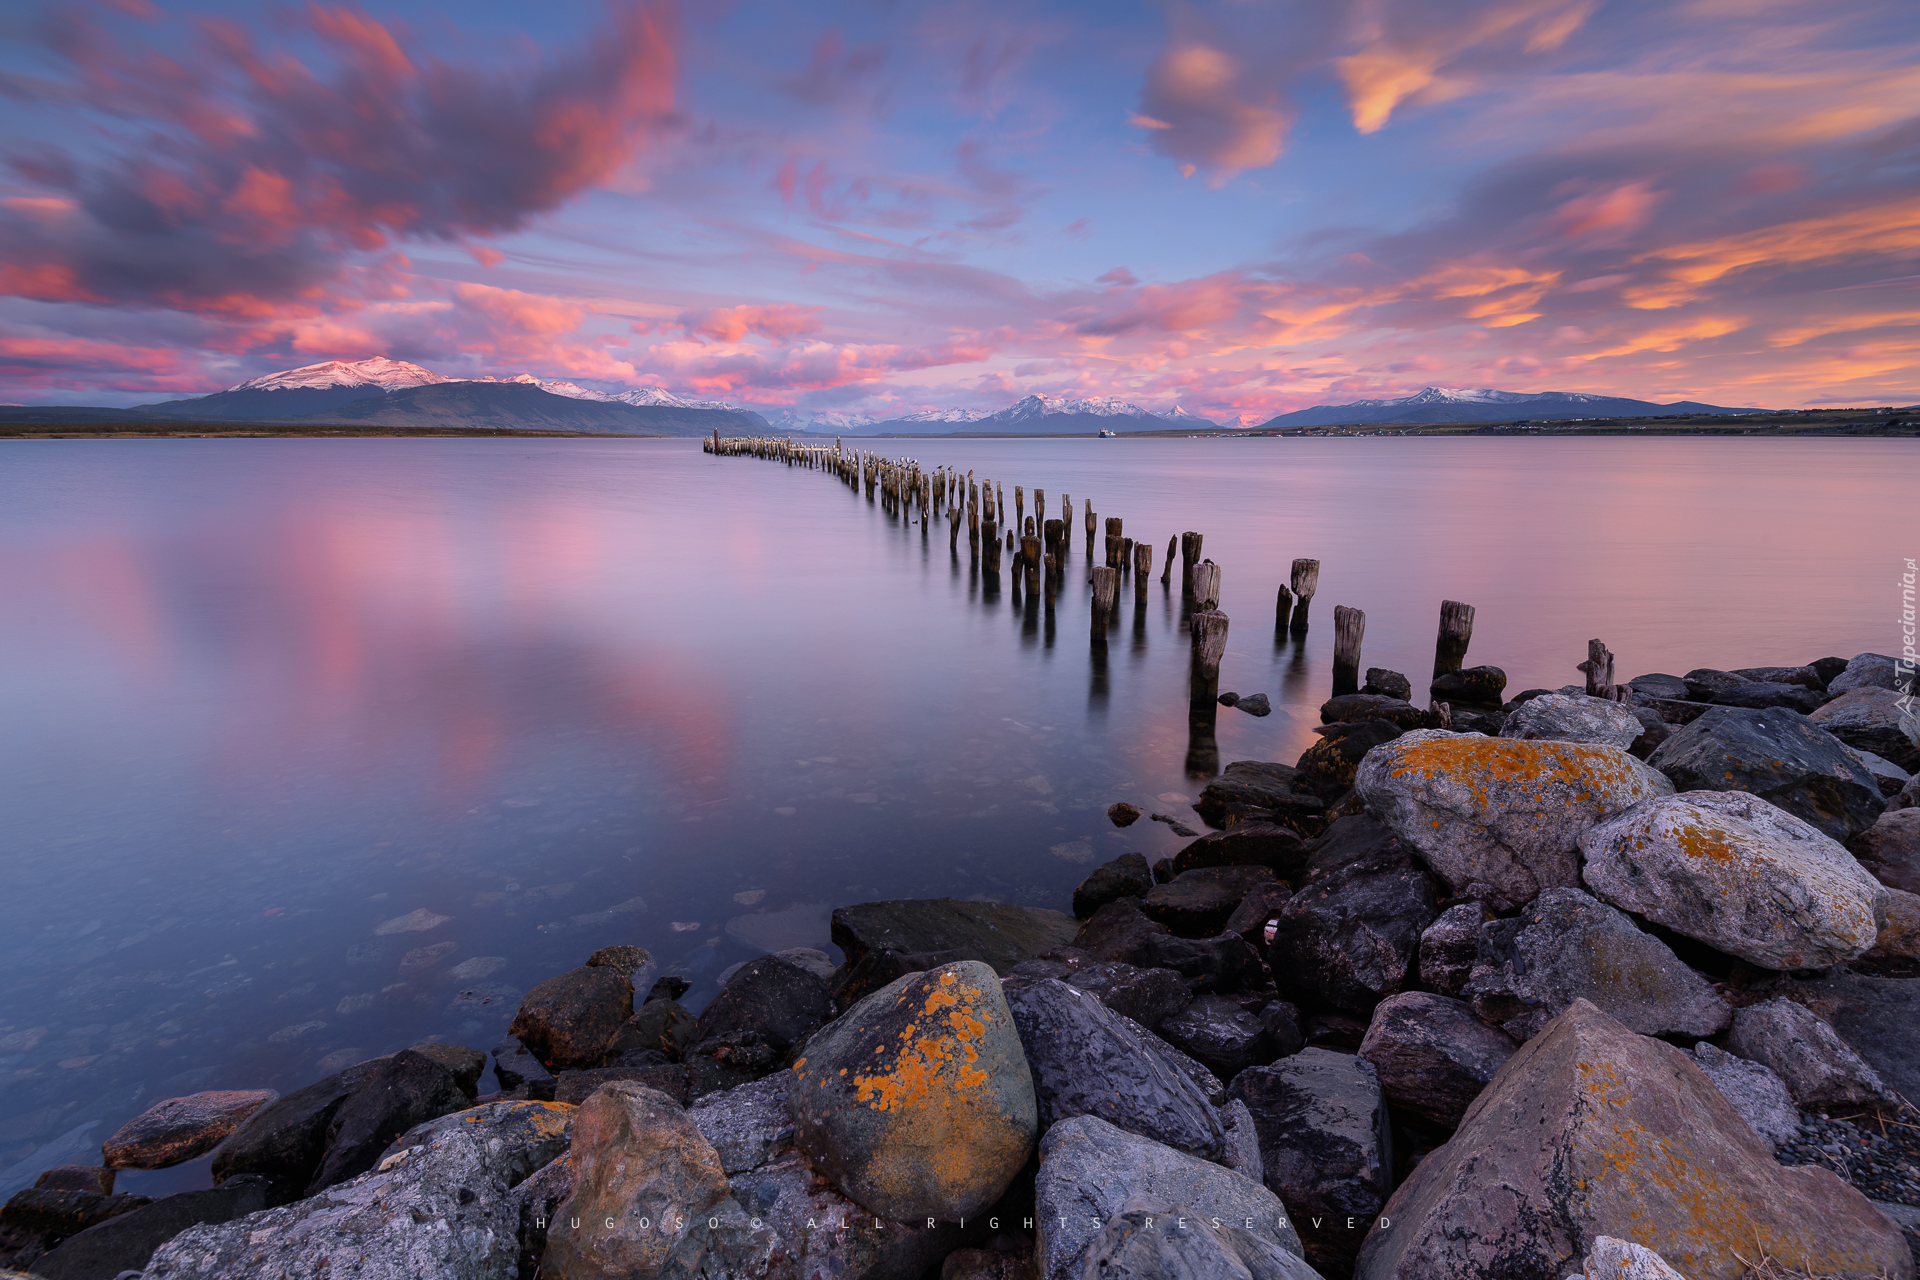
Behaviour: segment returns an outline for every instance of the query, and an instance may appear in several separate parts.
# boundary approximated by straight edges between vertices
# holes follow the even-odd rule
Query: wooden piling
[[[1120,569],[1124,578],[1131,570],[1134,558],[1135,539],[1122,537],[1119,541],[1119,553],[1117,565]]]
[[[1586,691],[1588,695],[1614,701],[1625,701],[1630,693],[1628,686],[1614,684],[1614,656],[1599,639],[1589,640],[1587,661],[1577,666],[1586,676]]]
[[[1293,596],[1287,584],[1281,584],[1278,589],[1276,605],[1276,634],[1287,632],[1293,607]]]
[[[1022,486],[1016,484],[1015,493],[1016,515],[1016,527],[1024,526],[1024,515],[1025,505],[1024,490]]]
[[[1309,622],[1308,618],[1310,602],[1317,589],[1317,581],[1320,563],[1317,559],[1298,558],[1292,562],[1291,575],[1291,586],[1296,599],[1290,630],[1295,634],[1303,634],[1308,630]]]
[[[1218,609],[1221,575],[1220,567],[1209,559],[1194,566],[1192,572],[1194,610],[1202,612]]]
[[[1110,526],[1115,522],[1108,520],[1109,530],[1105,536],[1105,553],[1104,566],[1109,567],[1117,567],[1119,551],[1120,538],[1116,533],[1112,532]]]
[[[1044,490],[1037,488],[1034,491],[1034,506],[1036,523],[1044,528],[1046,521],[1046,503]]]
[[[1179,539],[1175,535],[1170,540],[1161,580],[1163,587],[1169,585],[1173,569],[1174,561]]]
[[[1133,550],[1133,565],[1136,603],[1144,604],[1147,598],[1151,575],[1154,549],[1151,543],[1143,541],[1135,543]]]
[[[1108,629],[1116,595],[1119,577],[1118,570],[1110,566],[1098,566],[1091,571],[1092,593],[1092,606],[1091,629],[1095,634],[1103,637]]]
[[[1458,601],[1444,600],[1441,606],[1433,672],[1434,678],[1461,669],[1470,642],[1475,615],[1475,607]]]
[[[1203,541],[1203,535],[1193,531],[1185,531],[1180,536],[1180,548],[1182,564],[1183,595],[1189,595],[1192,591],[1192,569],[1194,564],[1200,560]]]
[[[1085,516],[1084,520],[1087,552],[1091,554],[1093,547],[1096,528],[1096,514],[1089,499],[1085,504]]]
[[[1334,609],[1335,643],[1333,666],[1333,696],[1355,693],[1359,690],[1358,674],[1365,623],[1364,611],[1337,604]]]
[[[1041,584],[1041,563],[1042,555],[1040,538],[1029,534],[1021,539],[1020,548],[1028,591],[1039,591]]]
[[[1192,648],[1192,662],[1195,673],[1205,680],[1217,680],[1219,667],[1226,645],[1229,617],[1216,609],[1194,613],[1189,620]]]

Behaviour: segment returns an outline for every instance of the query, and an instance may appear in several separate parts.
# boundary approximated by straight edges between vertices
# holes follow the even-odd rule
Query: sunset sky
[[[1773,407],[1920,401],[1920,7],[1904,0],[1227,0],[1221,3],[660,3],[264,4],[231,0],[28,3],[0,18],[0,401],[123,405],[209,392],[282,367],[384,354],[451,376],[535,374],[611,391],[649,385],[749,403],[894,415],[936,405],[997,409],[1022,394],[1110,395],[1230,421],[1434,385],[1580,391]]]

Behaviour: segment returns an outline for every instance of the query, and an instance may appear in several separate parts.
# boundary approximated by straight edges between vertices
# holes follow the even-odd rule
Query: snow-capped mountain
[[[654,406],[674,408],[721,410],[733,412],[748,412],[746,406],[727,401],[698,399],[680,396],[657,388],[645,387],[634,390],[615,394],[607,398],[614,402],[637,406]]]
[[[257,377],[210,395],[135,407],[162,414],[216,420],[252,420],[278,418],[328,411],[361,399],[451,381],[418,365],[376,356],[354,361],[327,361]]]
[[[924,410],[891,420],[898,423],[969,423],[987,416],[987,411],[956,408]]]
[[[331,360],[262,376],[228,388],[227,393],[286,390],[323,390],[331,388],[375,388],[386,393],[406,387],[436,384],[450,380],[412,363],[376,356],[354,361]]]
[[[1011,423],[1024,422],[1040,418],[1065,416],[1132,417],[1147,418],[1160,416],[1131,403],[1112,397],[1097,399],[1077,399],[1036,394],[1025,397],[1008,408],[985,416],[982,420]]]
[[[879,420],[872,415],[845,412],[788,408],[766,415],[776,431],[846,434],[858,433]]]
[[[1214,423],[1177,407],[1162,413],[1114,397],[1081,399],[1033,393],[1008,407],[994,412],[955,408],[931,409],[877,422],[861,430],[860,434],[967,432],[1062,434],[1092,433],[1099,430],[1149,431],[1177,427],[1213,428]]]
[[[1752,410],[1719,407],[1690,401],[1662,404],[1629,398],[1565,392],[1517,393],[1488,388],[1472,389],[1428,387],[1412,395],[1400,398],[1363,400],[1337,405],[1323,405],[1279,415],[1259,425],[1263,428],[1277,428],[1405,422],[1409,423],[1498,422],[1519,419],[1553,420],[1572,418],[1641,417],[1673,414],[1740,413]]]

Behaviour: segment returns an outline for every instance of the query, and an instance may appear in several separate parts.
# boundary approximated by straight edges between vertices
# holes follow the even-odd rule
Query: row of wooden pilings
[[[1074,505],[1070,495],[1062,493],[1058,518],[1048,519],[1046,491],[1033,489],[1033,515],[1027,515],[1025,487],[1014,485],[1014,525],[1006,529],[1006,496],[1003,485],[951,467],[924,468],[918,461],[847,449],[838,438],[832,447],[799,443],[788,437],[723,437],[716,431],[701,447],[714,456],[747,456],[827,473],[904,517],[917,508],[923,531],[944,512],[948,520],[950,548],[956,551],[963,524],[972,556],[986,575],[998,580],[1003,542],[1016,585],[1053,595],[1062,587],[1072,550]],[[1211,684],[1225,650],[1229,619],[1219,608],[1222,567],[1202,555],[1204,535],[1190,530],[1169,540],[1160,584],[1168,588],[1179,555],[1183,599],[1192,602],[1189,623],[1195,675]],[[1124,536],[1122,517],[1104,519],[1105,563],[1090,570],[1092,636],[1101,645],[1113,622],[1122,579],[1131,575],[1137,604],[1146,602],[1153,568],[1154,544]],[[1289,580],[1277,588],[1275,634],[1306,635],[1311,604],[1317,591],[1320,560],[1300,557],[1292,562]],[[1362,609],[1334,606],[1333,696],[1357,692],[1366,617]],[[1470,604],[1442,601],[1433,670],[1434,678],[1461,668],[1471,639],[1475,610]],[[1611,655],[1595,640],[1588,682],[1612,693]],[[1089,500],[1083,506],[1086,553],[1091,558],[1100,519]]]

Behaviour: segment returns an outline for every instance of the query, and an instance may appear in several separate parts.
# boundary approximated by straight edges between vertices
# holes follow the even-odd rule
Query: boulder
[[[827,982],[814,972],[772,954],[749,962],[730,979],[699,1016],[694,1032],[695,1042],[742,1031],[758,1032],[781,1052],[833,1015]]]
[[[1888,812],[1920,807],[1920,776],[1916,776],[1902,786],[1899,793],[1888,802]]]
[[[1144,856],[1138,852],[1125,854],[1097,868],[1075,889],[1072,900],[1074,917],[1084,920],[1108,903],[1124,897],[1143,898],[1154,886],[1153,876]]]
[[[410,1049],[377,1061],[372,1071],[333,1111],[325,1130],[324,1154],[305,1193],[309,1195],[370,1170],[385,1147],[401,1134],[435,1118],[466,1109],[470,1100],[454,1075],[444,1066]]]
[[[355,1276],[358,1280],[415,1280],[424,1276],[508,1280],[520,1274],[522,1212],[508,1192],[565,1152],[572,1130],[573,1108],[542,1102],[505,1102],[484,1105],[426,1124],[403,1135],[379,1168],[296,1203],[220,1223],[192,1227],[158,1248],[145,1274],[155,1280],[226,1280],[234,1276],[269,1277]]]
[[[1245,972],[1258,970],[1258,956],[1240,936],[1228,932],[1209,939],[1186,939],[1172,936],[1163,924],[1148,919],[1129,901],[1111,902],[1086,923],[1073,945],[1100,960],[1115,961],[1146,969],[1169,969],[1179,973],[1191,992],[1236,990]]]
[[[1457,1126],[1466,1109],[1519,1047],[1509,1036],[1479,1019],[1465,1001],[1425,992],[1406,992],[1389,997],[1378,1005],[1357,1056],[1374,1065],[1381,1090],[1390,1104],[1450,1130]]]
[[[32,1263],[32,1274],[50,1280],[110,1280],[126,1271],[143,1272],[156,1249],[194,1225],[223,1223],[266,1209],[272,1202],[272,1185],[267,1179],[251,1175],[234,1178],[218,1187],[172,1194],[95,1224],[64,1240],[52,1251]]]
[[[1432,700],[1458,705],[1496,708],[1501,705],[1507,680],[1505,671],[1495,666],[1484,665],[1445,673],[1434,678],[1428,691]]]
[[[633,1013],[633,986],[627,975],[610,966],[583,966],[538,983],[524,998],[508,1031],[552,1070],[596,1066],[614,1033]]]
[[[1265,866],[1224,866],[1182,871],[1171,882],[1151,888],[1140,906],[1143,914],[1166,925],[1173,935],[1190,938],[1205,938],[1217,935],[1243,899],[1256,885],[1274,880],[1274,872]]]
[[[1110,805],[1107,812],[1110,819],[1116,827],[1124,828],[1130,826],[1142,816],[1143,811],[1137,806],[1127,803],[1121,802]]]
[[[1811,664],[1788,667],[1777,666],[1736,669],[1730,673],[1745,680],[1756,682],[1793,684],[1818,692],[1825,692],[1827,682]]]
[[[1257,717],[1261,717],[1271,714],[1272,708],[1269,696],[1261,692],[1240,698],[1235,705],[1239,710]]]
[[[608,967],[626,975],[637,991],[644,983],[651,978],[653,962],[647,949],[631,944],[620,944],[599,948],[584,963],[590,967]]]
[[[1689,697],[1686,683],[1683,678],[1662,673],[1654,673],[1635,677],[1626,682],[1629,688],[1635,693],[1652,699],[1682,701]]]
[[[1201,868],[1239,866],[1267,867],[1281,880],[1295,880],[1302,872],[1306,861],[1305,842],[1300,834],[1290,828],[1267,822],[1246,822],[1223,831],[1207,833],[1187,845],[1172,859],[1176,874]]]
[[[1267,927],[1275,923],[1292,895],[1291,890],[1278,882],[1267,882],[1254,887],[1235,909],[1221,930],[1242,937],[1258,952],[1264,953],[1267,943]]]
[[[117,1171],[110,1167],[66,1165],[48,1169],[40,1173],[33,1184],[35,1188],[81,1191],[104,1195],[113,1194]]]
[[[798,1144],[845,1195],[883,1218],[955,1220],[972,1216],[998,1199],[1026,1161],[1038,1129],[1034,1082],[998,979],[985,963],[966,960],[902,978],[863,1001],[813,1036],[794,1068],[789,1090]]]
[[[1472,901],[1451,906],[1420,934],[1418,964],[1420,985],[1443,996],[1459,996],[1469,979],[1478,954],[1480,927],[1496,917],[1483,903]]]
[[[1220,1160],[1226,1151],[1226,1131],[1205,1092],[1158,1039],[1082,991],[1057,980],[1008,981],[1005,993],[1033,1077],[1040,1127],[1043,1131],[1074,1116],[1095,1115],[1113,1125],[1206,1160]]]
[[[1728,689],[1718,690],[1710,701],[1714,705],[1754,708],[1779,707],[1806,714],[1818,709],[1829,698],[1822,692],[1812,690],[1798,684],[1747,681]]]
[[[1920,734],[1920,717],[1903,705],[1904,696],[1890,689],[1862,685],[1840,695],[1808,716],[1812,723],[1848,745],[1881,756],[1909,773],[1920,772],[1920,746],[1915,740]]]
[[[1894,889],[1887,889],[1882,919],[1874,945],[1866,954],[1874,959],[1920,958],[1920,895]]]
[[[1282,1202],[1267,1188],[1238,1173],[1120,1129],[1095,1116],[1084,1115],[1053,1125],[1040,1142],[1040,1166],[1035,1186],[1036,1220],[1035,1270],[1038,1280],[1081,1280],[1088,1251],[1106,1224],[1135,1202],[1188,1208],[1196,1215],[1238,1227],[1295,1256],[1303,1254],[1299,1238]]]
[[[1330,828],[1328,841],[1315,856],[1344,854],[1352,859],[1321,875],[1316,871],[1280,911],[1267,959],[1283,989],[1307,1000],[1353,1011],[1367,1011],[1380,999],[1411,984],[1422,932],[1437,916],[1434,882],[1423,872],[1410,867],[1399,849],[1380,849],[1379,842],[1393,837],[1364,817],[1341,820],[1335,827],[1346,827],[1353,838],[1339,839]]]
[[[946,953],[947,961],[968,960],[985,963],[999,973],[1035,955],[1071,943],[1080,926],[1072,916],[1059,912],[992,902],[974,902],[947,898],[872,902],[834,909],[831,918],[832,941],[841,948],[851,966],[868,954],[884,950],[915,953]]]
[[[1149,937],[1170,935],[1167,926],[1146,918],[1135,901],[1121,899],[1104,905],[1091,916],[1076,934],[1070,946],[1098,959],[1124,961],[1142,946]]]
[[[1222,1081],[1229,1081],[1249,1066],[1269,1060],[1273,1055],[1265,1024],[1259,1012],[1247,1008],[1240,998],[1216,994],[1196,996],[1187,1008],[1164,1019],[1157,1031],[1160,1037],[1202,1063]]]
[[[1649,707],[1628,705],[1628,709],[1640,726],[1640,732],[1627,747],[1628,752],[1637,759],[1646,760],[1665,741],[1672,735],[1673,727],[1657,710]]]
[[[1848,844],[1864,868],[1881,883],[1889,887],[1920,894],[1920,807],[1907,807],[1887,811],[1866,831]]]
[[[679,1060],[698,1037],[698,1020],[673,998],[657,998],[646,1001],[636,1013],[622,1024],[607,1043],[603,1060],[616,1058],[633,1051],[658,1051],[671,1060]]]
[[[697,1098],[715,1092],[728,1090],[764,1077],[784,1066],[790,1051],[770,1042],[759,1032],[743,1031],[724,1034],[696,1042],[688,1047],[683,1059],[690,1098]]]
[[[1886,891],[1841,845],[1806,822],[1759,797],[1742,792],[1694,791],[1644,802],[1589,829],[1580,838],[1586,885],[1603,901],[1766,969],[1823,968],[1856,958],[1873,946]]]
[[[1889,655],[1863,653],[1854,656],[1842,671],[1827,682],[1826,690],[1837,696],[1856,690],[1876,688],[1892,691],[1897,689],[1897,661]]]
[[[1868,828],[1883,808],[1876,781],[1831,737],[1799,714],[1780,708],[1760,710],[1716,706],[1667,739],[1648,761],[1682,790],[1745,791],[1768,800],[1842,842]]]
[[[412,1046],[411,1051],[444,1067],[453,1075],[456,1083],[471,1102],[475,1099],[478,1082],[487,1065],[487,1053],[464,1046],[444,1043],[424,1043]]]
[[[957,1224],[939,1221],[930,1229],[924,1219],[910,1223],[878,1218],[827,1184],[797,1149],[785,1145],[760,1167],[732,1176],[730,1204],[751,1217],[745,1224],[733,1223],[734,1241],[720,1240],[723,1259],[733,1264],[700,1272],[677,1264],[662,1272],[666,1276],[701,1275],[720,1280],[778,1280],[844,1277],[848,1280],[880,1280],[922,1276],[960,1243]],[[781,1258],[730,1260],[725,1255],[742,1253],[738,1238],[751,1232],[754,1217],[777,1238],[790,1270],[781,1269]],[[690,1223],[705,1232],[706,1218]],[[689,1245],[697,1241],[697,1233],[689,1232]],[[729,1212],[724,1205],[715,1216]]]
[[[1734,688],[1748,681],[1744,678],[1730,671],[1703,668],[1690,671],[1683,677],[1689,698],[1697,701],[1708,702],[1718,692]]]
[[[1660,1255],[1637,1244],[1607,1236],[1595,1237],[1591,1250],[1583,1263],[1584,1275],[1591,1280],[1689,1280],[1666,1263]]]
[[[197,1157],[213,1149],[256,1110],[280,1097],[275,1090],[206,1092],[160,1101],[126,1124],[102,1144],[103,1161],[106,1167],[152,1169],[169,1167]]]
[[[556,1080],[554,1101],[568,1105],[579,1105],[604,1086],[621,1081],[636,1083],[661,1092],[683,1107],[692,1099],[692,1084],[688,1067],[677,1064],[648,1064],[642,1065],[579,1069],[561,1072]]]
[[[1725,1043],[1729,1052],[1766,1067],[1782,1080],[1801,1109],[1853,1107],[1896,1107],[1899,1102],[1876,1071],[1824,1020],[1805,1007],[1785,998],[1778,997],[1735,1011]]]
[[[686,1113],[713,1148],[728,1177],[761,1166],[782,1142],[791,1141],[794,1125],[788,1094],[791,1076],[785,1070],[733,1089],[703,1096]]]
[[[1599,744],[1624,749],[1630,747],[1644,730],[1640,720],[1624,704],[1595,697],[1549,693],[1530,700],[1515,710],[1503,724],[1499,736],[1518,740],[1550,740]]]
[[[1664,943],[1637,928],[1626,915],[1576,889],[1547,889],[1516,918],[1494,920],[1481,927],[1479,955],[1465,992],[1480,1017],[1503,1028],[1517,1040],[1527,1041],[1580,998],[1589,1001],[1633,1031],[1649,1035],[1676,1034],[1698,1037],[1714,1034],[1728,1026],[1732,1011],[1705,980],[1684,965]]]
[[[1475,885],[1497,910],[1529,902],[1542,889],[1578,884],[1577,837],[1594,823],[1642,801],[1673,792],[1666,779],[1620,749],[1596,744],[1514,740],[1417,730],[1375,749],[1360,768],[1355,786],[1371,813],[1415,849],[1456,895]]]
[[[70,1237],[151,1203],[146,1196],[34,1187],[15,1192],[0,1209],[0,1258],[22,1265],[31,1264]]]
[[[1181,975],[1173,970],[1161,968],[1141,968],[1121,962],[1101,961],[1087,964],[1063,978],[1068,984],[1092,995],[1109,1009],[1154,1031],[1165,1018],[1187,1007],[1194,997]]]
[[[1737,1280],[1761,1250],[1790,1267],[1856,1279],[1913,1274],[1904,1244],[1866,1199],[1824,1168],[1784,1166],[1681,1050],[1633,1033],[1587,1001],[1576,1001],[1508,1062],[1467,1113],[1453,1139],[1418,1164],[1383,1210],[1393,1229],[1373,1231],[1360,1252],[1355,1280],[1428,1280],[1432,1277],[1496,1275],[1565,1276],[1603,1235],[1628,1238],[1656,1251],[1693,1280]]]
[[[1136,1199],[1107,1221],[1086,1248],[1083,1275],[1107,1280],[1319,1280],[1319,1274],[1303,1260],[1254,1232],[1181,1206]]]
[[[1303,835],[1317,834],[1324,821],[1325,802],[1306,785],[1296,769],[1280,763],[1253,761],[1230,762],[1222,774],[1205,787],[1193,808],[1208,825],[1222,828],[1230,805],[1271,812],[1275,823],[1290,828]]]
[[[1911,1099],[1920,1097],[1920,981],[1872,976],[1838,969],[1822,977],[1777,983],[1777,992],[1810,1009],[1835,1030],[1841,1038],[1896,1094]]]
[[[1766,1065],[1723,1051],[1705,1040],[1694,1045],[1694,1062],[1760,1138],[1775,1149],[1795,1135],[1800,1126],[1800,1113],[1786,1084]]]
[[[1321,736],[1302,754],[1297,763],[1302,783],[1324,800],[1332,802],[1351,790],[1356,772],[1367,753],[1379,745],[1400,736],[1400,728],[1383,720],[1335,723],[1316,730]]]
[[[1377,695],[1410,702],[1412,687],[1409,678],[1402,673],[1380,668],[1368,668],[1365,673],[1365,682],[1360,692],[1367,695]]]
[[[1307,845],[1308,856],[1304,879],[1307,884],[1324,879],[1335,873],[1357,868],[1373,872],[1392,870],[1412,870],[1418,867],[1410,848],[1382,823],[1363,812],[1342,816],[1330,824],[1326,830]]]
[[[1878,755],[1843,744],[1847,750],[1876,781],[1882,796],[1890,802],[1901,794],[1913,781],[1912,774]],[[1889,803],[1889,810],[1896,807]]]
[[[1427,727],[1426,713],[1406,699],[1390,696],[1360,693],[1337,696],[1321,705],[1320,714],[1322,725],[1384,720],[1403,730]]]
[[[1821,680],[1824,687],[1845,670],[1848,664],[1848,659],[1833,656],[1827,656],[1805,664],[1815,671]]]
[[[690,984],[685,977],[675,974],[668,974],[658,978],[648,990],[643,1004],[663,999],[676,1001],[690,989]]]
[[[1310,1048],[1276,1063],[1243,1071],[1230,1086],[1231,1094],[1248,1105],[1258,1135],[1266,1184],[1295,1213],[1307,1260],[1324,1273],[1347,1274],[1364,1237],[1391,1193],[1393,1162],[1388,1112],[1374,1066],[1361,1058]]]

